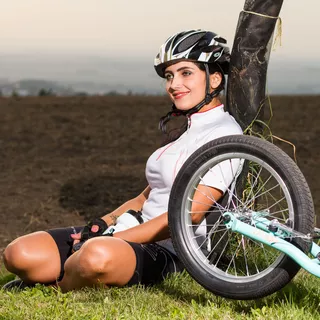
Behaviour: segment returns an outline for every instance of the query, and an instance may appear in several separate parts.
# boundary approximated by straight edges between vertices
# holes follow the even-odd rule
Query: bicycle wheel
[[[270,247],[239,234],[226,229],[221,215],[229,210],[241,220],[252,225],[252,212],[262,212],[265,219],[272,220],[276,219],[290,229],[306,235],[313,232],[314,214],[313,203],[309,188],[299,168],[282,150],[270,143],[260,139],[248,136],[237,135],[219,138],[208,143],[196,151],[184,164],[177,175],[170,195],[169,208],[169,226],[174,247],[179,257],[192,277],[199,283],[214,294],[233,299],[254,299],[268,295],[282,288],[293,278],[300,268],[290,257]],[[217,176],[220,184],[224,182],[225,194],[219,201],[212,200],[212,207],[207,212],[196,212],[192,209],[196,202],[194,198],[200,187],[209,189],[206,181],[213,181],[207,178],[210,173]],[[310,247],[310,240],[300,235],[287,239],[306,253]],[[201,214],[201,221],[195,223],[193,217]]]

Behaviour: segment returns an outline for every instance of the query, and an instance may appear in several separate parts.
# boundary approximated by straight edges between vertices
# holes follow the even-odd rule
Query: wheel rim
[[[270,273],[283,259],[285,255],[274,249],[228,230],[224,226],[221,218],[210,224],[211,230],[204,238],[202,226],[191,224],[191,213],[198,214],[192,211],[193,196],[199,184],[204,182],[203,178],[212,168],[229,162],[229,167],[234,169],[233,161],[240,161],[241,165],[249,166],[246,176],[248,186],[243,192],[236,186],[225,191],[234,198],[225,206],[216,204],[210,211],[209,215],[217,217],[230,210],[241,219],[249,222],[248,213],[254,207],[264,214],[264,217],[271,220],[276,219],[281,223],[288,224],[294,229],[293,201],[284,180],[268,163],[249,153],[243,152],[228,152],[215,157],[202,164],[192,175],[182,197],[182,203],[180,216],[182,229],[180,234],[189,251],[191,260],[207,272],[223,280],[236,283],[241,283],[256,280]]]

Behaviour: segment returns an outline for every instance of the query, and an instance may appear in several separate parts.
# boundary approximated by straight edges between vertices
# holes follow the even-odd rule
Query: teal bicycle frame
[[[226,212],[223,216],[225,226],[229,229],[257,241],[267,245],[280,251],[291,257],[292,259],[304,269],[314,275],[320,278],[320,246],[313,242],[310,247],[310,253],[314,258],[310,258],[298,248],[288,241],[284,240],[296,237],[300,237],[305,239],[306,241],[311,242],[313,238],[312,235],[308,235],[300,234],[286,226],[279,223],[275,220],[269,220],[263,217],[264,214],[260,212],[250,212],[251,218],[250,216],[251,225],[242,221],[241,222],[242,216],[238,218],[233,212]],[[319,234],[319,228],[314,230]]]

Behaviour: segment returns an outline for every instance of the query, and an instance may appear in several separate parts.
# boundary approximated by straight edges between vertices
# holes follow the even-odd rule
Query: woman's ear
[[[212,89],[214,89],[218,88],[222,81],[222,76],[220,72],[216,72],[210,75],[210,85]]]

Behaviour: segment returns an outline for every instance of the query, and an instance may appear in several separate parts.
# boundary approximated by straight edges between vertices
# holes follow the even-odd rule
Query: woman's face
[[[206,76],[205,72],[199,69],[197,65],[192,62],[188,61],[182,61],[170,66],[165,69],[166,89],[167,92],[172,101],[179,110],[188,110],[192,108],[200,102],[205,98],[206,82]],[[210,76],[210,83],[212,88],[216,87],[220,84],[221,80],[221,75],[217,86],[212,81],[215,74]]]

